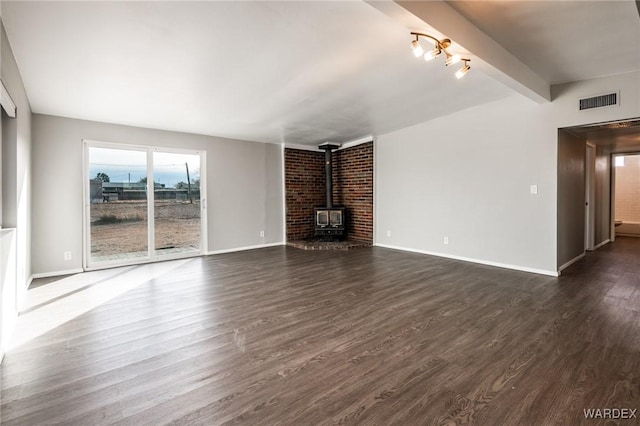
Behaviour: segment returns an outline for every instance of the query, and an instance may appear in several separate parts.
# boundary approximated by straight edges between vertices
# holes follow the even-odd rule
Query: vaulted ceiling
[[[551,85],[640,70],[640,17],[634,1],[448,1],[449,5],[518,58]]]
[[[518,74],[496,79],[501,64],[489,61],[488,66],[475,66],[481,58],[472,55],[472,71],[463,80],[454,79],[452,70],[439,63],[426,63],[413,57],[409,47],[409,30],[438,28],[419,16],[410,22],[383,9],[391,2],[332,1],[328,2],[279,2],[263,1],[229,2],[2,2],[2,17],[34,112],[38,113],[249,140],[313,145],[324,141],[342,142],[387,132],[515,94],[511,81],[518,81]],[[542,86],[557,82],[595,77],[640,69],[640,22],[633,2],[502,2],[435,2],[461,18],[463,22],[500,43],[522,66],[523,84],[537,79]]]

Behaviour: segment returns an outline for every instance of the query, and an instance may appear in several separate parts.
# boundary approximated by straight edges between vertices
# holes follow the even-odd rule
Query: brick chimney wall
[[[347,224],[346,235],[347,239],[373,243],[373,142],[369,142],[333,152],[333,196],[334,206],[345,206]],[[314,225],[313,208],[326,205],[324,166],[324,152],[318,152],[285,148],[285,176],[287,240],[311,239],[314,235]]]
[[[373,239],[373,141],[333,152],[334,205],[347,207],[347,226],[346,231],[347,239],[372,243]]]
[[[325,205],[325,181],[324,152],[318,152],[285,148],[284,158],[285,164],[286,215],[286,233],[288,241],[314,238],[314,207]]]

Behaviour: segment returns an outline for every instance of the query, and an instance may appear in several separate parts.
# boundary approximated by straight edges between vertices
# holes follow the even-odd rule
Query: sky
[[[106,173],[109,177],[111,182],[139,182],[141,178],[146,177],[146,152],[126,150],[91,147],[89,153],[89,172],[91,178],[95,178],[98,173]],[[187,163],[191,180],[200,178],[200,155],[153,152],[154,169],[154,181],[163,184],[168,188],[179,182],[187,182],[186,168]]]

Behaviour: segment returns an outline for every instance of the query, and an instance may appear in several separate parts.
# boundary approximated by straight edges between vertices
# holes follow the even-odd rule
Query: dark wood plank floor
[[[230,424],[267,425],[364,424],[593,425],[600,421],[584,419],[583,408],[640,408],[640,239],[621,238],[571,267],[559,279],[378,248],[338,252],[312,252],[280,247],[193,259],[181,267],[137,287],[8,353],[2,366],[1,424],[5,425],[66,424]],[[614,420],[606,424],[638,424],[633,420]]]

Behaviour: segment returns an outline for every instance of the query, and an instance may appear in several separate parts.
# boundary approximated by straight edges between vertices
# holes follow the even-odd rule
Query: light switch
[[[536,185],[530,185],[530,194],[534,195],[538,194],[538,186]]]

